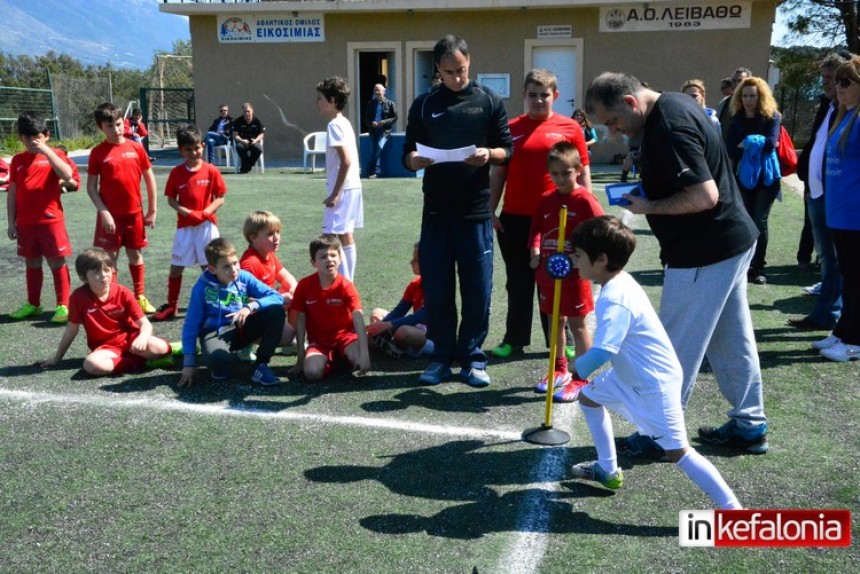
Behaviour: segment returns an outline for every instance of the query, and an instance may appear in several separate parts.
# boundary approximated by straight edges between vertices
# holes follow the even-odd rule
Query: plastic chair
[[[233,165],[237,163],[235,155],[235,151],[231,142],[227,144],[214,146],[213,151],[215,161],[217,162],[222,155],[224,159],[224,166],[228,168],[233,167]]]
[[[325,158],[325,152],[327,141],[327,136],[326,132],[313,132],[308,134],[304,137],[303,144],[304,149],[303,156],[303,169],[307,171],[308,160],[309,156],[311,160],[311,173],[315,172],[316,169],[315,164],[316,156],[321,155]]]

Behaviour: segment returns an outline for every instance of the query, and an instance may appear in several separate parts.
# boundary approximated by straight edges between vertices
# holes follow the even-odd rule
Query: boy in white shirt
[[[594,439],[598,461],[575,464],[571,470],[574,477],[595,481],[616,490],[623,484],[623,474],[618,466],[611,422],[605,407],[610,407],[638,426],[643,433],[653,437],[669,458],[721,509],[740,509],[741,505],[716,468],[689,445],[681,400],[682,368],[669,339],[645,292],[623,268],[635,248],[635,235],[618,219],[611,216],[600,216],[584,222],[575,229],[571,241],[575,247],[574,264],[583,279],[595,281],[602,286],[595,307],[597,324],[592,348],[575,360],[575,373],[584,379],[609,360],[611,366],[582,388],[578,398],[583,415]]]
[[[357,256],[353,233],[355,228],[363,228],[363,212],[362,189],[360,178],[359,158],[355,133],[350,123],[343,115],[350,93],[350,88],[342,78],[334,76],[321,81],[316,87],[317,95],[316,103],[320,115],[330,120],[327,127],[326,162],[328,195],[324,201],[325,208],[322,233],[326,235],[337,235],[342,246],[340,273],[352,282],[354,278]]]

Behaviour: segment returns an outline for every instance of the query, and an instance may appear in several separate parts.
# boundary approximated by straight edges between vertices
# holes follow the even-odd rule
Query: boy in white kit
[[[350,88],[342,78],[336,76],[325,79],[316,86],[317,96],[316,103],[320,115],[330,120],[327,127],[326,162],[328,195],[324,201],[325,208],[322,232],[326,235],[337,235],[342,245],[342,253],[340,273],[353,282],[357,256],[353,233],[355,228],[363,228],[363,205],[358,152],[355,134],[351,124],[343,115],[350,93]]]
[[[716,468],[689,445],[681,402],[682,368],[669,339],[645,292],[623,268],[635,248],[635,235],[618,219],[611,216],[600,216],[584,222],[575,229],[571,240],[575,248],[574,264],[583,279],[594,281],[602,286],[595,307],[597,325],[592,348],[574,361],[576,376],[586,378],[609,360],[611,367],[596,377],[581,390],[578,398],[584,418],[594,439],[599,460],[575,465],[571,469],[574,477],[595,481],[615,490],[623,484],[623,474],[618,466],[611,422],[605,407],[609,407],[632,422],[664,448],[667,456],[721,509],[740,509],[741,505]]]

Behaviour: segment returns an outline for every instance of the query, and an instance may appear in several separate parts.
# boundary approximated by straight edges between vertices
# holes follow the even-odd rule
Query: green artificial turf
[[[0,519],[0,572],[203,572],[376,573],[627,572],[860,572],[857,544],[848,549],[736,550],[688,549],[677,546],[678,511],[709,508],[709,500],[671,464],[621,458],[626,483],[617,493],[567,477],[569,464],[594,458],[590,437],[575,405],[556,405],[553,426],[571,433],[569,444],[545,449],[516,440],[520,432],[543,423],[545,402],[531,390],[548,367],[537,320],[527,354],[489,365],[494,384],[478,391],[456,381],[431,388],[416,384],[424,360],[396,360],[374,353],[372,371],[362,378],[342,373],[315,385],[287,373],[296,355],[276,355],[271,365],[286,383],[280,388],[262,388],[248,382],[250,366],[238,366],[234,382],[212,383],[203,375],[192,389],[177,388],[178,371],[159,370],[116,378],[90,379],[79,372],[86,345],[81,333],[58,370],[44,371],[31,365],[52,355],[63,329],[49,324],[52,281],[47,271],[43,296],[46,312],[38,321],[11,322],[7,316],[24,301],[23,264],[10,240],[0,247]],[[764,508],[849,508],[858,526],[858,365],[823,361],[808,344],[827,333],[799,333],[785,326],[785,319],[809,312],[814,301],[799,289],[817,281],[815,272],[798,270],[794,258],[802,217],[802,201],[789,191],[772,212],[767,285],[748,287],[763,371],[771,451],[765,456],[737,456],[734,452],[702,446],[699,450],[717,466],[745,506]],[[420,179],[365,180],[365,229],[356,232],[358,255],[356,282],[366,310],[394,307],[410,278],[409,260],[419,233],[421,205]],[[306,245],[320,231],[325,177],[271,168],[265,174],[227,175],[228,201],[219,213],[220,231],[242,250],[241,222],[252,209],[270,209],[283,219],[281,259],[297,278],[312,273]],[[158,222],[145,253],[148,297],[156,306],[164,302],[175,220],[162,196]],[[658,304],[661,280],[656,243],[641,215],[633,220],[639,245],[628,268]],[[699,425],[723,423],[728,406],[708,371],[702,373],[686,414],[691,438]],[[79,250],[90,245],[96,213],[85,192],[63,196],[73,248]],[[497,251],[493,311],[486,349],[501,341],[505,314],[504,267]],[[176,340],[182,319],[156,325],[157,334]],[[605,204],[602,187],[618,175],[595,174],[595,192]],[[184,307],[197,270],[186,273],[180,305]],[[614,415],[616,436],[631,432],[633,427]],[[120,281],[128,282],[126,258],[120,255]],[[157,170],[160,191],[167,171]]]

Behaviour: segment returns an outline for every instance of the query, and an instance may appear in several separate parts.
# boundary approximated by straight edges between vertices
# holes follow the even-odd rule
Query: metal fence
[[[49,80],[56,107],[60,130],[56,137],[73,138],[96,134],[98,130],[93,118],[93,111],[104,102],[113,102],[110,76],[89,78],[49,73]],[[122,101],[117,105],[122,108]]]
[[[797,148],[801,148],[809,141],[814,117],[819,105],[817,95],[811,94],[806,90],[798,88],[784,88],[777,86],[774,93],[782,118],[782,122]]]
[[[0,139],[5,139],[9,137],[17,137],[17,119],[23,113],[32,112],[38,114],[47,121],[49,128],[56,138],[61,132],[55,109],[52,91],[47,89],[37,89],[0,86]]]
[[[143,113],[143,117],[149,131],[148,146],[162,148],[175,142],[175,134],[177,129],[182,126],[196,123],[196,115],[194,99],[194,90],[190,88],[158,88],[150,87],[140,89],[140,106]]]

